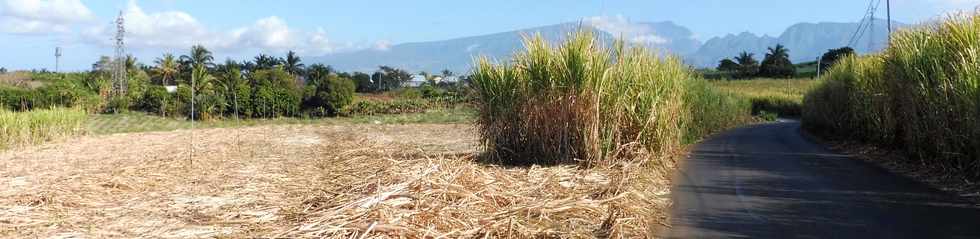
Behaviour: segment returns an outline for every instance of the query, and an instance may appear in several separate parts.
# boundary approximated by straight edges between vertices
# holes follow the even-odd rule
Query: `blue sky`
[[[0,65],[9,69],[54,68],[53,50],[56,45],[65,48],[61,69],[86,70],[101,55],[110,55],[111,22],[121,10],[127,17],[128,49],[144,63],[149,63],[164,52],[183,54],[190,44],[203,44],[214,51],[218,59],[242,59],[258,53],[281,54],[288,50],[297,50],[303,57],[369,48],[383,49],[391,44],[438,40],[499,32],[558,23],[600,18],[629,22],[652,21],[671,21],[691,29],[697,38],[703,41],[715,36],[746,31],[758,34],[779,35],[787,26],[801,22],[853,22],[861,19],[868,4],[868,0],[831,0],[813,1],[791,0],[694,0],[672,1],[609,0],[577,1],[541,0],[452,1],[446,0],[388,1],[357,1],[293,0],[289,1],[225,0],[194,1],[190,0],[99,0],[0,0],[0,47],[2,54]],[[951,11],[972,9],[980,4],[980,0],[892,0],[894,20],[913,23],[931,20]],[[878,16],[884,16],[883,3]]]

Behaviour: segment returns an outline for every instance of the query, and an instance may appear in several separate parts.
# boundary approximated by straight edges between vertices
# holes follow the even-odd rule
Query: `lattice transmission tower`
[[[128,82],[127,69],[127,59],[125,51],[125,44],[124,40],[125,30],[123,13],[121,10],[115,22],[116,26],[116,34],[114,38],[115,42],[115,54],[112,69],[112,94],[118,96],[126,94]]]

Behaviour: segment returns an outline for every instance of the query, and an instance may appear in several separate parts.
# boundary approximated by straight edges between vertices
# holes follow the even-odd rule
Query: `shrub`
[[[356,87],[354,82],[350,79],[339,77],[335,75],[330,75],[318,85],[308,86],[311,89],[304,101],[304,108],[316,116],[324,115],[329,116],[334,116],[340,113],[343,108],[352,103]]]
[[[373,92],[377,90],[377,84],[374,83],[371,76],[365,73],[359,72],[355,72],[352,77],[356,85],[356,92],[360,92],[364,93],[369,92]]]
[[[803,125],[812,131],[834,136],[860,140],[888,147],[903,149],[920,165],[942,169],[950,173],[960,173],[972,178],[980,178],[980,49],[980,15],[952,17],[941,23],[896,33],[890,45],[883,54],[864,57],[846,57],[827,72],[821,85],[806,95]]]
[[[108,113],[118,113],[125,112],[129,110],[132,104],[130,98],[125,96],[112,96],[107,100],[105,108],[103,112]]]
[[[55,107],[66,107],[79,108],[91,112],[95,112],[99,110],[101,103],[100,97],[89,91],[83,86],[64,80],[53,80],[41,87],[33,90],[18,87],[4,86],[0,86],[0,108],[4,108],[19,111],[26,111],[34,109],[41,109]]]
[[[421,94],[423,98],[434,98],[438,97],[442,95],[442,92],[437,88],[431,84],[425,84],[418,88]]]
[[[588,31],[572,35],[567,42],[553,48],[541,37],[526,39],[524,52],[516,54],[510,64],[495,64],[485,58],[480,59],[472,78],[477,94],[478,119],[479,131],[490,156],[510,164],[579,162],[585,165],[605,164],[624,159],[628,160],[642,152],[665,154],[678,147],[687,132],[684,127],[702,128],[701,122],[689,121],[695,117],[704,117],[719,105],[699,106],[700,112],[695,112],[685,103],[686,91],[695,89],[689,85],[695,74],[674,57],[660,58],[639,47],[632,48],[620,43],[611,50],[604,49]],[[721,117],[717,120],[731,120],[738,117]]]
[[[150,85],[150,78],[144,71],[140,70],[138,71],[131,71],[129,75],[128,83],[126,91],[126,97],[129,97],[128,101],[132,103],[134,108],[138,107],[138,103],[142,101],[142,98],[145,94],[147,89]]]
[[[762,115],[763,112],[774,114],[783,117],[800,117],[802,110],[802,104],[797,100],[784,97],[770,96],[763,97],[753,97],[749,99],[752,106],[752,115]]]
[[[252,94],[252,112],[254,117],[267,117],[294,116],[298,115],[302,98],[302,92],[299,86],[299,82],[288,73],[280,69],[271,69],[269,70],[260,70],[252,74],[252,79],[255,83]]]
[[[761,111],[756,115],[762,119],[766,121],[775,121],[778,119],[779,115],[776,113],[774,113],[766,111]]]
[[[352,103],[343,109],[340,114],[346,116],[372,115],[389,114],[420,113],[424,112],[431,107],[428,101],[419,99],[410,99],[408,100],[378,101],[360,101]]]
[[[79,108],[88,112],[96,112],[100,110],[101,106],[101,97],[90,91],[77,81],[57,80],[35,90],[33,108],[40,108],[63,107],[75,108]]]
[[[145,94],[139,104],[139,109],[143,111],[153,113],[162,116],[174,115],[177,107],[173,96],[168,92],[164,86],[155,85],[149,87],[145,92]]]
[[[176,102],[177,108],[180,115],[187,116],[189,119],[191,108],[191,96],[192,94],[190,86],[182,83],[177,85],[177,89],[173,97],[175,97],[174,101]]]
[[[30,90],[25,89],[17,87],[8,86],[0,85],[0,104],[2,104],[1,108],[5,108],[10,110],[21,111],[28,110],[32,108],[33,96]]]
[[[234,85],[234,92],[230,92],[233,94],[228,95],[229,99],[229,113],[234,113],[236,109],[241,117],[248,117],[253,115],[254,109],[251,97],[252,97],[252,89],[248,82],[240,81]]]

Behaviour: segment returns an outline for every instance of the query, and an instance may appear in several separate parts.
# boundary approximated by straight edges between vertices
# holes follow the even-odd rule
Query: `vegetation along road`
[[[776,123],[761,124],[738,128],[712,137],[697,146],[675,175],[671,238],[951,238],[980,238],[980,209],[947,194],[902,177],[891,174],[862,161],[833,153],[801,136],[799,122],[783,121]]]

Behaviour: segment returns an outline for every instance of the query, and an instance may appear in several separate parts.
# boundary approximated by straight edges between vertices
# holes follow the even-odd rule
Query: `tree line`
[[[796,67],[790,59],[789,54],[790,50],[780,44],[773,47],[769,47],[761,63],[755,59],[754,54],[744,51],[733,58],[734,60],[728,58],[721,60],[716,68],[718,71],[731,73],[732,77],[739,78],[764,77],[775,78],[790,78],[795,76],[797,72]],[[820,59],[820,71],[824,71],[844,56],[855,52],[851,47],[843,47],[841,48],[828,50],[828,52],[822,55]]]
[[[92,65],[92,70],[87,72],[60,74],[52,73],[34,74],[36,78],[44,78],[44,87],[33,89],[13,87],[0,87],[0,105],[10,109],[23,110],[56,106],[81,107],[96,112],[144,111],[165,116],[185,116],[200,119],[227,117],[262,118],[304,116],[335,116],[346,106],[352,103],[355,92],[378,92],[401,88],[413,75],[404,70],[386,66],[379,66],[379,70],[372,74],[360,72],[340,72],[327,65],[319,64],[305,65],[295,52],[290,51],[283,57],[260,54],[252,59],[241,61],[227,60],[221,64],[215,62],[212,52],[203,46],[192,46],[187,54],[178,56],[169,53],[155,59],[152,66],[139,63],[135,57],[129,56],[121,60],[126,69],[128,90],[122,95],[112,93],[111,70],[115,60],[105,56]]]

